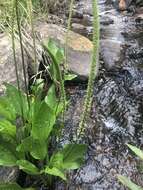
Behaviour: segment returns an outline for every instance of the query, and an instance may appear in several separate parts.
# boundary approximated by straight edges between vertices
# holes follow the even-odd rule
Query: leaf
[[[65,176],[64,172],[59,169],[55,167],[51,168],[47,167],[46,166],[45,173],[55,176],[57,176],[63,179],[64,180],[66,180],[66,176]]]
[[[5,190],[23,190],[23,188],[18,185],[19,184],[13,183],[11,184],[0,184],[0,189]]]
[[[39,175],[40,174],[39,170],[35,165],[30,162],[26,160],[19,160],[15,163],[19,166],[20,169],[27,173],[31,175]]]
[[[68,169],[76,168],[75,167],[75,165],[77,170],[77,166],[79,166],[81,166],[79,165],[83,163],[83,159],[87,149],[87,146],[82,144],[70,144],[66,145],[63,149],[63,150],[59,151],[63,154],[63,168]],[[67,167],[70,166],[70,168]]]
[[[12,183],[10,184],[0,184],[0,189],[3,190],[36,190],[33,188],[24,188],[20,187],[17,183]]]
[[[22,140],[21,144],[18,145],[16,149],[18,152],[25,152],[25,153],[29,151],[29,153],[32,149],[32,137],[30,136]]]
[[[54,111],[55,111],[57,104],[56,92],[55,89],[56,91],[55,86],[56,85],[52,84],[48,91],[46,98],[45,96],[45,101],[48,106]]]
[[[128,144],[127,145],[139,158],[143,160],[143,151],[138,148],[135,146]]]
[[[63,153],[62,155],[59,151],[58,153],[56,153],[52,155],[50,160],[49,167],[52,168],[50,167],[62,168],[63,162]]]
[[[64,78],[65,81],[70,81],[76,78],[78,76],[74,74],[66,74]]]
[[[58,48],[54,40],[49,38],[47,42],[45,44],[48,49],[54,57],[55,57],[58,50]]]
[[[28,104],[26,95],[21,91],[18,91],[18,89],[12,85],[5,83],[6,88],[6,92],[7,98],[8,98],[10,103],[13,107],[15,110],[16,114],[22,116],[23,113],[25,119],[27,119],[28,115],[27,117],[28,113]]]
[[[15,120],[16,116],[14,108],[12,106],[9,101],[7,97],[3,96],[5,97],[0,97],[0,117],[3,117],[7,119],[7,120],[11,120],[11,121]]]
[[[3,120],[5,119],[1,120],[0,121],[0,133],[4,133],[14,137],[16,136],[16,126],[12,124],[12,123],[7,120]]]
[[[43,102],[36,104],[34,108],[34,113],[32,123],[32,127],[31,134],[33,138],[34,139],[38,139],[44,141],[46,141],[49,136],[51,131],[52,131],[53,127],[53,126],[55,123],[56,118],[55,115],[49,106],[43,101]]]
[[[86,151],[87,146],[86,145],[78,144],[71,144],[67,145],[63,148],[64,149],[52,155],[52,158],[51,156],[49,167],[52,168],[50,167],[55,167],[59,169],[76,169],[80,167],[83,162],[84,155]]]
[[[42,94],[44,85],[44,80],[42,79],[37,79],[35,83],[32,87],[31,90],[32,88],[32,95],[33,93],[36,97],[37,98],[41,99]]]
[[[60,49],[62,48],[58,48],[55,42],[53,41],[55,40],[49,39],[48,42],[44,42],[43,45],[43,46],[46,51],[48,55],[50,55],[52,62],[51,66],[50,67],[50,72],[52,77],[54,81],[60,81],[61,76],[59,75],[61,75],[59,65],[62,58],[61,58],[63,50]],[[61,54],[60,52],[61,50]]]
[[[64,50],[62,48],[58,48],[58,49],[55,56],[56,59],[58,64],[61,64],[59,63],[63,62],[64,58]]]
[[[33,158],[40,160],[44,160],[48,153],[47,150],[47,141],[39,140],[35,140],[37,139],[33,140],[32,149],[30,152],[30,154],[31,154]]]
[[[0,165],[3,166],[16,166],[16,163],[17,159],[15,155],[7,148],[1,144],[0,145]]]
[[[37,159],[42,160],[46,157],[47,153],[47,142],[37,139],[33,139],[32,136],[30,136],[28,137],[21,141],[23,142],[18,146],[16,150],[20,152],[29,152],[33,158]]]
[[[131,180],[124,176],[120,175],[118,175],[118,178],[120,182],[131,190],[143,190],[143,188],[133,183]]]
[[[71,170],[69,169],[74,170],[80,168],[83,163],[84,163],[84,159],[83,158],[81,159],[77,159],[76,161],[70,162],[64,162],[62,167],[64,168],[62,169],[66,169]]]

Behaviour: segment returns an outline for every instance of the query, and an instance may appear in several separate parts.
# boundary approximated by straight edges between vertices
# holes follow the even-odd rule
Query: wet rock
[[[142,146],[143,142],[142,126],[143,116],[142,112],[143,86],[142,45],[143,40],[141,32],[143,30],[136,26],[135,17],[129,16],[127,12],[124,15],[113,9],[110,0],[108,0],[108,6],[105,4],[107,1],[99,1],[100,12],[105,11],[104,17],[101,14],[101,19],[105,17],[107,16],[113,20],[113,23],[110,23],[104,26],[104,23],[101,23],[101,53],[106,69],[100,70],[100,74],[95,83],[92,110],[90,114],[90,118],[87,122],[87,130],[85,135],[84,142],[87,141],[89,147],[85,164],[83,167],[76,171],[69,173],[69,183],[66,185],[60,182],[56,184],[56,190],[61,190],[66,189],[73,190],[77,189],[86,190],[110,190],[114,189],[119,190],[125,190],[126,188],[117,181],[117,174],[121,174],[129,177],[139,185],[143,186],[141,174],[137,169],[137,159],[130,153],[125,145],[127,143],[131,143],[138,146]],[[80,87],[76,89],[74,94],[71,94],[71,102],[68,114],[66,117],[65,128],[66,137],[64,142],[68,142],[77,127],[80,119],[80,115],[82,111],[83,99],[86,90]],[[122,35],[126,33],[128,35]]]
[[[106,83],[101,78],[101,81],[98,81],[95,86],[94,96],[92,110],[90,119],[87,123],[87,129],[84,140],[89,144],[88,151],[86,157],[86,161],[83,167],[76,171],[69,173],[69,177],[68,184],[64,184],[60,182],[57,183],[55,189],[58,190],[62,190],[66,188],[70,190],[78,189],[87,190],[97,190],[95,189],[104,190],[109,190],[116,189],[125,190],[125,188],[118,182],[117,178],[117,174],[125,175],[134,179],[139,179],[140,174],[136,167],[136,159],[128,151],[124,144],[132,141],[136,142],[135,134],[135,130],[134,130],[137,126],[137,121],[139,121],[141,126],[142,119],[138,115],[138,109],[137,102],[130,104],[132,100],[125,97],[125,92],[121,90],[116,82],[111,79]],[[74,93],[71,91],[71,101],[68,113],[66,116],[65,126],[64,143],[67,143],[78,126],[78,123],[80,119],[80,115],[82,111],[83,99],[86,91],[80,87],[75,89]],[[128,120],[128,123],[125,121]]]
[[[81,34],[82,33],[86,30],[86,27],[84,25],[76,23],[73,23],[72,26],[72,30],[75,32],[77,32]]]
[[[74,32],[70,31],[68,36],[67,51],[67,59],[70,71],[78,75],[81,80],[85,80],[88,78],[89,72],[93,46],[91,41],[86,38],[85,37]],[[59,26],[52,24],[42,23],[38,23],[35,29],[39,34],[41,38],[42,41],[44,41],[49,38],[52,38],[60,47],[64,48],[65,45],[66,29],[63,28]]]
[[[133,1],[134,0],[115,0],[113,1],[116,7],[121,11],[123,11],[127,10]]]
[[[110,40],[106,39],[105,40],[101,40],[101,53],[104,63],[105,68],[108,70],[115,70],[121,68],[122,64],[121,64],[123,60],[123,46],[122,42],[114,40]]]
[[[3,183],[16,182],[17,178],[19,173],[17,168],[15,167],[7,168],[9,167],[0,167],[0,183]]]
[[[100,20],[100,24],[103,25],[109,25],[114,23],[114,21],[111,17],[107,16],[102,16]]]

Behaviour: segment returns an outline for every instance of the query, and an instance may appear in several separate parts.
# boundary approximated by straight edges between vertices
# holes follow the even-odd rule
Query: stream
[[[138,9],[134,15],[132,11],[119,12],[110,0],[99,0],[101,31],[100,64],[99,74],[96,79],[94,87],[94,94],[91,114],[88,122],[85,136],[85,140],[88,142],[89,146],[85,164],[82,168],[75,172],[70,172],[68,185],[65,186],[61,181],[57,182],[56,190],[62,190],[66,189],[71,190],[122,190],[126,189],[117,181],[117,174],[121,174],[127,176],[140,185],[143,186],[143,179],[141,173],[136,168],[138,161],[134,155],[129,151],[125,143],[130,143],[139,147],[143,147],[143,113],[142,109],[143,89],[143,21],[140,16],[142,10]],[[71,102],[66,116],[65,133],[64,143],[70,140],[78,125],[80,116],[82,109],[84,97],[86,90],[86,85],[79,84],[70,86],[68,91],[69,93]],[[91,39],[92,33],[92,5],[91,0],[80,0],[75,6],[72,22],[72,29],[77,32]]]

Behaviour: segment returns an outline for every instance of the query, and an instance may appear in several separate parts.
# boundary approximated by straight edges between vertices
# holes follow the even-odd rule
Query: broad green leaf
[[[58,64],[62,63],[64,60],[64,50],[62,48],[58,48],[58,49],[55,56],[56,59]]]
[[[39,175],[40,174],[39,170],[35,165],[30,162],[26,160],[19,160],[15,163],[19,166],[20,169],[27,173],[31,175]]]
[[[58,48],[54,40],[52,39],[48,39],[48,40],[45,44],[48,49],[54,57],[55,57],[58,50]]]
[[[15,110],[16,114],[22,116],[23,113],[25,119],[27,119],[28,115],[28,107],[27,98],[25,94],[21,91],[17,91],[19,90],[15,87],[9,84],[5,84],[6,88],[6,94],[8,98],[11,105],[12,105]]]
[[[49,39],[47,43],[43,43],[43,46],[45,50],[46,50],[48,55],[50,55],[52,62],[51,66],[50,67],[50,72],[52,77],[55,82],[60,81],[61,75],[60,69],[59,66],[59,61],[57,59],[58,55],[56,58],[56,53],[57,53],[59,49],[56,45],[54,41],[51,39]]]
[[[7,97],[3,96],[5,97],[0,97],[0,117],[3,117],[7,119],[12,121],[15,120],[16,117],[15,110],[9,101]]]
[[[64,49],[57,46],[59,45],[52,39],[49,39],[48,41],[44,43],[44,45],[48,50],[55,58],[58,64],[59,63],[60,64],[64,59]]]
[[[64,78],[65,81],[70,81],[76,78],[78,76],[74,74],[66,74]]]
[[[0,145],[0,165],[3,166],[16,166],[16,162],[17,160],[16,156],[12,153],[13,152],[1,144]]]
[[[3,190],[36,190],[33,188],[23,188],[19,186],[19,185],[15,183],[10,183],[12,184],[0,184],[0,189]]]
[[[124,176],[118,175],[118,178],[120,182],[131,190],[143,190],[143,188],[137,185],[131,181],[131,180]]]
[[[18,152],[26,152],[24,153],[29,152],[32,150],[32,137],[30,136],[22,140],[21,144],[18,145],[16,149]]]
[[[56,85],[52,84],[48,91],[46,98],[45,96],[45,101],[48,106],[49,106],[54,112],[57,106],[57,104],[56,91],[55,86]]]
[[[74,163],[80,159],[83,159],[87,149],[87,146],[82,144],[68,144],[63,148],[64,149],[60,151],[63,155],[63,163],[66,164]]]
[[[50,160],[50,162],[49,166],[51,167],[55,167],[61,169],[76,169],[80,167],[83,163],[84,157],[84,155],[86,151],[86,145],[76,144],[71,144],[67,145],[63,148],[64,149],[54,154],[53,155]]]
[[[143,160],[143,151],[138,148],[135,146],[128,144],[127,145],[139,158]]]
[[[0,121],[0,133],[4,133],[9,135],[15,137],[16,133],[16,126],[12,124],[12,123],[7,120],[3,120],[5,119],[1,120]]]
[[[30,136],[22,140],[22,143],[19,145],[18,146],[16,150],[20,152],[29,152],[33,158],[37,159],[42,160],[46,157],[47,153],[47,142],[42,140],[41,138],[41,140],[37,139],[34,139]]]
[[[31,134],[34,140],[35,139],[40,139],[38,140],[46,141],[49,136],[49,135],[53,128],[53,126],[55,123],[56,118],[55,115],[49,106],[43,101],[42,103],[35,105],[34,110],[34,115],[32,123],[32,129]]]
[[[41,99],[42,94],[44,85],[44,80],[42,79],[37,79],[35,83],[32,87],[32,92],[36,97],[37,98]]]
[[[75,160],[77,161],[68,162],[64,162],[62,168],[65,169],[70,170],[71,169],[72,170],[80,168],[83,163],[84,163],[84,159],[82,158],[80,159]]]
[[[46,166],[45,173],[55,176],[57,176],[63,179],[63,180],[67,180],[66,179],[65,173],[61,170],[55,167],[51,168],[47,167]]]
[[[52,155],[50,160],[49,167],[52,168],[50,167],[62,168],[63,162],[63,154],[62,154],[59,152],[56,153]]]
[[[30,153],[33,157],[34,158],[40,160],[44,160],[48,153],[47,150],[47,141],[39,140],[34,139],[32,145],[32,151],[31,149]]]

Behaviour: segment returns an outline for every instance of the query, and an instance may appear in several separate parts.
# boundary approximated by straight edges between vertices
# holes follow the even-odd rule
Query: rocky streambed
[[[117,174],[125,175],[130,177],[139,184],[143,186],[142,174],[136,168],[138,161],[132,153],[127,148],[125,143],[130,143],[142,148],[143,144],[142,136],[143,122],[142,100],[143,96],[143,15],[142,17],[143,8],[135,6],[135,2],[127,1],[125,9],[129,9],[119,12],[119,3],[109,0],[99,0],[101,31],[100,62],[100,67],[98,76],[95,81],[94,90],[94,94],[91,114],[87,126],[87,130],[85,136],[85,140],[89,145],[86,161],[85,165],[80,169],[69,174],[69,179],[67,185],[60,181],[55,184],[55,190],[122,190],[126,189],[117,180]],[[70,105],[66,114],[64,137],[60,142],[63,143],[71,140],[78,125],[83,104],[86,87],[86,83],[89,67],[91,52],[92,23],[93,19],[92,14],[92,4],[91,0],[80,0],[75,2],[72,20],[72,30],[76,33],[71,33],[72,39],[77,39],[68,45],[70,50],[69,57],[72,71],[79,75],[79,80],[72,84],[67,85],[67,91],[71,100]],[[61,12],[59,17],[52,16],[51,22],[62,23],[61,30],[53,29],[50,35],[50,30],[46,30],[49,25],[45,22],[37,25],[37,32],[40,34],[42,40],[49,36],[54,35],[53,30],[57,34],[53,38],[57,40],[60,45],[64,43],[62,39],[64,32],[63,25],[67,23],[62,20],[67,17]],[[0,176],[0,180],[5,174],[5,181],[10,178],[5,173],[5,170],[1,169]],[[12,69],[13,65],[9,65],[9,78],[14,79]],[[11,173],[17,170],[13,169],[12,172],[8,172],[9,176],[14,175]],[[7,63],[8,58],[4,58],[3,62]],[[0,65],[3,70],[8,66]],[[77,65],[81,65],[78,71],[76,69]],[[6,78],[7,82],[15,82]],[[9,47],[6,43],[4,47]],[[2,82],[5,77],[1,77]],[[56,25],[50,25],[56,28]],[[77,57],[80,59],[76,62]],[[75,34],[78,37],[74,38]]]

